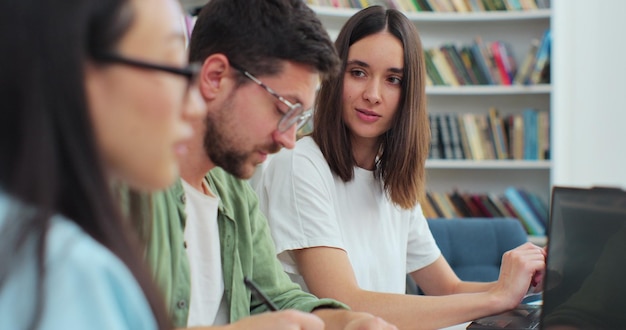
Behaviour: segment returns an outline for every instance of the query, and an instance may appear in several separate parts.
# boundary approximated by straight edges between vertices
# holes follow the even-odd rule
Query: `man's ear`
[[[202,96],[207,100],[211,100],[216,98],[222,90],[226,87],[227,83],[230,79],[224,79],[229,77],[229,73],[233,68],[231,67],[227,57],[223,54],[217,53],[218,54],[213,54],[207,57],[203,63],[200,75],[200,81],[199,85]]]

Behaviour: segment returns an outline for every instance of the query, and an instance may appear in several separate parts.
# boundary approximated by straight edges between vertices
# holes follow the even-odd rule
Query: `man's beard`
[[[204,150],[207,155],[214,164],[222,168],[227,172],[241,179],[248,179],[253,173],[247,173],[245,166],[249,154],[235,149],[236,143],[230,139],[232,137],[227,133],[233,134],[234,132],[223,124],[223,118],[215,118],[209,113],[205,120]],[[222,117],[218,115],[217,117]]]
[[[252,153],[238,148],[245,148],[247,139],[242,139],[235,137],[240,130],[232,117],[232,94],[217,114],[207,113],[205,121],[205,132],[203,144],[205,153],[209,157],[213,164],[222,168],[227,172],[240,179],[248,179],[254,174],[254,170],[248,172],[246,166]],[[279,145],[274,144],[265,149],[269,153],[277,153],[280,149]]]

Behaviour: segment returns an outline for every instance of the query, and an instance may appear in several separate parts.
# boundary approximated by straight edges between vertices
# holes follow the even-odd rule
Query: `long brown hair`
[[[73,222],[122,261],[139,284],[151,308],[159,328],[168,329],[170,325],[164,302],[149,273],[142,257],[139,242],[122,216],[112,192],[97,146],[85,91],[84,64],[102,52],[113,50],[132,24],[135,16],[134,5],[128,0],[86,0],[69,3],[63,0],[0,1],[0,10],[4,15],[0,23],[0,41],[11,51],[6,51],[0,65],[0,99],[4,107],[0,113],[0,187],[13,201],[0,232],[0,292],[22,257],[34,258],[37,271],[35,297],[30,327],[37,329],[45,309],[43,305],[46,285],[55,285],[47,282],[45,261],[48,232],[53,215],[61,215]],[[26,243],[35,240],[35,253],[29,255]]]
[[[425,79],[425,68],[420,37],[414,24],[399,11],[392,9],[385,9],[379,6],[372,6],[358,12],[348,20],[339,33],[335,45],[342,62],[342,72],[344,72],[350,46],[365,37],[386,30],[394,36],[402,43],[404,50],[404,77],[402,81],[402,91],[398,110],[393,119],[391,128],[379,137],[380,150],[374,175],[382,180],[384,188],[393,203],[405,209],[414,208],[424,192],[425,176],[425,162],[427,158],[430,144],[430,130],[426,108]],[[323,81],[317,97],[312,136],[320,148],[332,171],[345,182],[352,180],[355,166],[348,129],[342,117],[343,74]]]

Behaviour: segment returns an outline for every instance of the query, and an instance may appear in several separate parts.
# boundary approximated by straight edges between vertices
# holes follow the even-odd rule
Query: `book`
[[[507,55],[503,51],[504,48],[501,46],[501,42],[495,41],[489,44],[492,53],[494,61],[496,65],[500,79],[502,85],[511,85],[511,78],[510,73],[508,67],[509,67]]]
[[[467,4],[465,0],[451,0],[451,2],[455,11],[458,12],[467,12],[471,11],[471,8],[467,6]]]
[[[477,70],[481,72],[481,74],[485,79],[487,85],[494,85],[495,83],[493,77],[492,79],[491,70],[484,55],[482,50],[480,49],[481,45],[480,45],[475,41],[469,48],[472,54],[477,66]]]
[[[424,57],[426,68],[427,77],[428,76],[430,77],[434,85],[445,85],[445,82],[435,66],[433,62],[432,56],[432,52],[426,51],[424,51]]]
[[[491,130],[495,153],[496,155],[496,159],[504,160],[509,158],[508,151],[507,142],[503,127],[503,123],[498,111],[494,106],[489,109],[488,120]]]
[[[419,202],[420,205],[423,213],[426,218],[430,219],[439,217],[439,215],[434,208],[432,204],[425,194],[423,198]]]
[[[472,217],[486,217],[488,216],[484,213],[483,213],[479,206],[473,201],[472,196],[471,194],[467,193],[463,194],[461,194],[461,196],[470,210],[471,211]]]
[[[510,158],[516,160],[524,160],[524,154],[525,146],[524,144],[525,140],[524,133],[525,135],[524,120],[522,114],[515,114],[507,117],[509,124],[509,142]]]
[[[518,193],[529,207],[538,220],[539,220],[544,228],[548,227],[547,226],[549,214],[548,213],[547,208],[543,207],[542,203],[538,199],[537,195],[532,194],[525,190],[520,188],[517,188]]]
[[[429,52],[435,67],[444,81],[445,85],[450,86],[459,86],[460,84],[457,79],[452,70],[448,64],[442,52],[437,48],[433,48],[425,51]]]
[[[427,192],[426,195],[428,201],[436,213],[438,218],[442,218],[445,217],[443,212],[437,202],[436,202],[432,192]]]
[[[471,79],[473,84],[478,85],[487,85],[488,81],[485,77],[483,73],[478,66],[478,64],[469,46],[464,46],[459,50],[459,54],[464,65]]]
[[[454,51],[455,47],[450,44],[445,44],[439,48],[460,85],[466,85],[470,84],[469,77],[464,67],[460,61],[456,56]]]
[[[490,201],[502,216],[505,217],[515,218],[517,217],[515,214],[511,213],[509,209],[505,206],[501,199],[497,194],[493,193],[486,194]]]
[[[487,116],[483,115],[476,115],[475,119],[478,130],[478,137],[482,146],[483,153],[486,160],[491,160],[496,159],[495,147],[492,137],[491,129],[489,125]]]
[[[429,152],[429,159],[441,159],[443,158],[441,149],[439,127],[437,124],[437,120],[433,114],[428,115],[431,132],[431,146]]]
[[[465,201],[461,195],[457,190],[454,190],[450,195],[450,199],[452,202],[456,207],[462,217],[472,217],[473,215],[472,211],[466,203]]]
[[[550,114],[546,111],[540,111],[538,115],[538,159],[545,160],[550,159]]]
[[[474,73],[471,69],[471,62],[468,58],[467,64],[464,60],[458,47],[457,47],[452,44],[448,44],[447,47],[451,57],[453,61],[458,68],[467,84],[474,85],[478,85],[479,83],[478,79],[474,75]]]
[[[483,42],[481,37],[477,37],[474,39],[474,43],[477,44],[479,50],[484,62],[485,62],[488,69],[489,74],[492,80],[494,85],[501,85],[501,78],[496,64],[492,53],[489,46],[484,43]]]
[[[445,118],[445,114],[438,113],[432,115],[435,116],[437,125],[439,129],[440,139],[442,147],[442,159],[456,159],[452,148],[452,144],[450,132],[448,125],[448,121]]]
[[[485,8],[483,4],[482,0],[468,0],[471,10],[475,12],[480,12],[485,11]]]
[[[450,206],[452,205],[448,204],[445,198],[444,193],[438,192],[431,192],[432,197],[436,204],[443,214],[443,217],[449,219],[456,217],[455,214],[454,209]]]
[[[483,146],[480,132],[478,126],[476,122],[476,115],[470,113],[462,114],[463,124],[465,128],[471,152],[472,159],[477,160],[481,160],[486,159]]]
[[[491,218],[495,216],[494,215],[491,211],[486,205],[483,200],[481,196],[477,194],[472,194],[470,197],[476,206],[477,205],[480,210],[481,214],[485,217]]]
[[[541,43],[538,49],[533,69],[530,75],[530,84],[550,83],[550,65],[551,43],[551,33],[549,28],[544,33]]]
[[[457,115],[455,119],[456,119],[458,129],[459,137],[460,139],[463,152],[464,159],[474,159],[474,156],[472,154],[469,144],[469,142],[467,134],[462,116],[458,115]]]
[[[524,125],[524,160],[538,160],[538,139],[537,116],[538,118],[537,110],[530,108],[525,108],[522,113]]]
[[[526,225],[529,234],[534,235],[540,236],[545,235],[545,228],[542,224],[540,220],[535,216],[532,210],[528,204],[524,200],[517,189],[514,187],[508,187],[505,191],[505,195],[513,207],[518,213],[522,220]]]
[[[453,159],[463,159],[465,158],[462,144],[459,131],[457,116],[453,114],[447,113],[449,114],[444,114],[445,120],[447,124],[449,130],[451,149],[452,149]]]
[[[531,73],[534,67],[535,59],[536,54],[539,46],[539,39],[533,38],[530,45],[528,50],[516,75],[513,81],[513,84],[518,85],[523,85],[528,84]]]

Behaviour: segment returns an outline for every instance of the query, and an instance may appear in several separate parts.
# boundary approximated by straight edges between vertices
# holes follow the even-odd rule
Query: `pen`
[[[272,311],[277,311],[278,309],[276,305],[264,294],[252,280],[247,277],[244,277],[244,282],[245,284],[251,291],[254,294]]]

